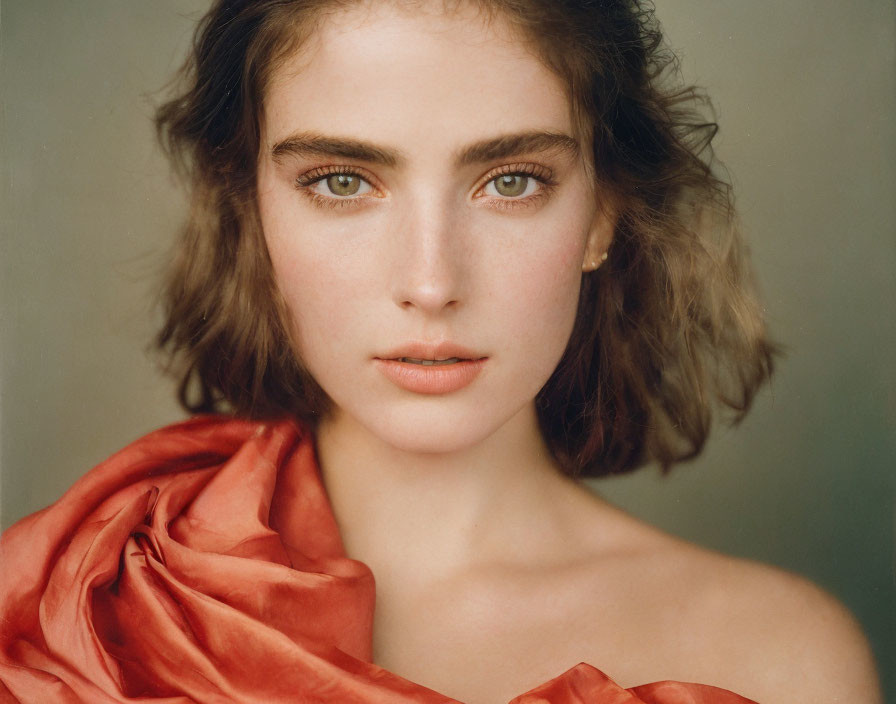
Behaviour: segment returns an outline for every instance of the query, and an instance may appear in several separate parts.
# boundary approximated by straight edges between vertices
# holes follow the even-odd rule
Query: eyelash
[[[537,164],[527,163],[519,163],[502,166],[489,172],[476,192],[478,193],[500,176],[519,176],[533,179],[541,186],[535,193],[523,198],[494,198],[493,206],[503,210],[511,210],[531,207],[549,196],[557,184],[550,169]]]
[[[357,176],[375,188],[374,180],[365,170],[350,166],[336,166],[334,167],[322,167],[313,169],[296,178],[295,185],[301,194],[310,199],[313,204],[326,208],[339,209],[356,206],[366,196],[344,197],[322,195],[311,190],[311,187],[331,176],[343,174]]]
[[[477,194],[498,177],[509,175],[534,179],[541,186],[534,194],[521,198],[492,198],[494,207],[503,210],[511,210],[531,207],[550,195],[557,184],[550,169],[537,164],[527,163],[520,163],[501,166],[489,172],[476,190]],[[312,191],[311,186],[332,176],[341,174],[357,176],[366,182],[373,188],[377,188],[375,181],[365,170],[354,166],[336,166],[315,168],[297,177],[295,181],[295,186],[303,196],[309,198],[314,205],[332,209],[356,208],[362,201],[371,196],[352,196],[344,197],[323,195]],[[485,196],[473,196],[479,198]]]

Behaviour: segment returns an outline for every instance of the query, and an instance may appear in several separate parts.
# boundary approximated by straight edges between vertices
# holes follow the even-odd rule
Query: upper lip
[[[417,341],[412,341],[404,343],[382,355],[379,355],[375,358],[387,360],[396,360],[404,357],[416,359],[439,360],[455,358],[470,360],[479,360],[485,356],[450,341],[433,342]]]

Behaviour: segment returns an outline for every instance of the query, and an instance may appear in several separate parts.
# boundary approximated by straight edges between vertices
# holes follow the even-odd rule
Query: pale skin
[[[453,14],[369,3],[329,15],[309,42],[276,71],[265,98],[258,176],[260,213],[278,284],[294,318],[299,353],[335,405],[316,438],[322,472],[347,552],[372,568],[377,584],[373,659],[388,670],[470,704],[505,701],[585,661],[626,687],[666,679],[713,684],[765,703],[880,702],[869,647],[851,617],[836,601],[800,578],[766,567],[719,555],[672,538],[619,511],[560,473],[537,428],[533,399],[556,366],[571,332],[581,277],[590,275],[612,243],[613,209],[593,188],[587,145],[577,138],[563,84],[506,25],[463,10]],[[422,395],[400,389],[376,370],[373,357],[409,341],[453,341],[489,358],[474,383],[450,394]],[[501,192],[495,179],[511,173]]]

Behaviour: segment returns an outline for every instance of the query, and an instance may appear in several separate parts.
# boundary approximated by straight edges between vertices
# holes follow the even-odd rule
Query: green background
[[[684,76],[710,91],[721,127],[717,151],[731,173],[773,332],[788,350],[773,383],[738,430],[717,428],[703,457],[663,478],[652,468],[634,476],[592,483],[599,492],[652,523],[707,546],[775,564],[810,577],[842,600],[859,617],[872,642],[891,702],[896,700],[896,572],[894,564],[894,498],[896,494],[896,101],[896,5],[890,0],[657,0],[657,11],[672,47],[680,51]],[[3,526],[51,502],[86,469],[140,434],[181,417],[171,389],[145,350],[158,319],[154,299],[158,273],[184,204],[154,143],[150,120],[161,87],[179,64],[194,24],[207,4],[198,0],[3,0],[0,10],[0,216],[2,224],[0,443]]]

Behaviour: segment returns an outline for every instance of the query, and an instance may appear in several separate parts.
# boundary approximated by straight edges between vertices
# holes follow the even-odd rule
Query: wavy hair
[[[734,212],[731,192],[711,151],[717,124],[703,116],[710,104],[697,89],[679,84],[676,57],[666,48],[650,4],[633,0],[455,0],[454,5],[473,2],[488,14],[508,19],[566,85],[580,132],[593,146],[594,178],[613,203],[618,219],[606,264],[583,277],[576,321],[563,358],[535,400],[543,437],[565,473],[576,477],[625,472],[654,461],[665,469],[702,451],[714,413],[727,409],[727,420],[739,420],[772,370],[775,347],[767,337]],[[255,190],[261,116],[266,85],[275,69],[310,36],[325,12],[359,0],[217,0],[197,27],[191,52],[181,71],[175,96],[159,108],[155,120],[162,145],[188,184],[192,202],[163,292],[165,321],[155,343],[167,356],[167,368],[180,378],[179,399],[191,412],[229,412],[255,419],[290,414],[313,426],[327,413],[330,400],[302,364],[291,341],[288,310],[276,286],[259,219]]]

